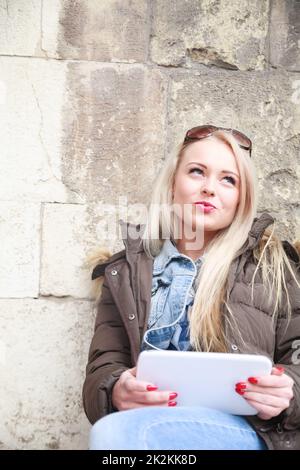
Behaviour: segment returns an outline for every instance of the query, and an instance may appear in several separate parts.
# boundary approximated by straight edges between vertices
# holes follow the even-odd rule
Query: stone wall
[[[260,191],[259,210],[268,210],[277,220],[282,236],[292,241],[300,236],[299,180],[300,174],[300,2],[294,0],[74,0],[0,0],[0,279],[0,419],[0,447],[4,449],[86,449],[89,426],[82,409],[81,394],[85,366],[95,315],[90,289],[89,271],[84,263],[87,255],[98,246],[104,244],[114,251],[124,248],[113,222],[122,212],[120,196],[129,204],[147,203],[152,183],[166,155],[175,151],[187,128],[207,122],[240,129],[252,137]],[[127,220],[137,220],[133,209]],[[109,238],[103,236],[110,221]]]

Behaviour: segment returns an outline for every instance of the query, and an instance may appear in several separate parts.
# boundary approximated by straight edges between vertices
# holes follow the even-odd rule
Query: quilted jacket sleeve
[[[277,325],[276,338],[275,363],[284,365],[286,374],[290,376],[294,381],[294,398],[291,400],[290,405],[280,416],[282,426],[289,431],[300,427],[300,289],[295,280],[291,278],[287,285],[292,309],[292,315],[289,321],[283,314],[278,320]],[[295,274],[299,284],[300,284],[299,266],[295,265]]]
[[[133,367],[131,363],[130,350],[128,337],[126,333],[118,310],[114,302],[109,288],[104,277],[100,301],[97,306],[97,314],[95,324],[94,333],[89,350],[88,361],[86,368],[86,376],[83,387],[83,403],[85,412],[91,424],[93,424],[102,417],[114,411],[111,401],[112,388],[124,370]]]

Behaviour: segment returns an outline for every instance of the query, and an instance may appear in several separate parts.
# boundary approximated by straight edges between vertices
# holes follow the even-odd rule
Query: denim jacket
[[[154,260],[153,267],[152,287],[151,296],[151,308],[147,328],[142,341],[141,350],[150,349],[167,349],[188,350],[192,349],[190,344],[189,335],[189,323],[188,319],[190,310],[193,304],[196,287],[196,278],[202,262],[203,256],[194,261],[192,259],[178,251],[176,246],[171,240],[166,239],[160,252]]]

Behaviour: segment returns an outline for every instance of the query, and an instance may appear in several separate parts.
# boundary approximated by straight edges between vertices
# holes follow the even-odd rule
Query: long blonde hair
[[[222,352],[227,351],[227,340],[225,336],[222,310],[223,304],[227,306],[229,324],[235,324],[234,316],[227,303],[227,281],[230,267],[238,252],[245,243],[254,220],[257,207],[257,182],[254,167],[248,151],[241,148],[232,134],[219,130],[209,137],[220,139],[230,146],[234,155],[240,176],[240,188],[239,203],[232,223],[224,229],[220,230],[208,246],[196,281],[197,289],[190,317],[190,337],[191,343],[196,350]],[[143,247],[148,256],[153,258],[159,253],[164,242],[163,238],[174,238],[174,221],[170,208],[172,204],[172,188],[177,170],[186,149],[191,143],[180,144],[177,152],[169,157],[160,171],[154,187],[148,210],[148,214],[142,238]],[[288,295],[284,275],[284,265],[293,273],[291,266],[279,239],[271,232],[266,231],[262,241],[254,253],[257,258],[257,269],[261,268],[263,283],[271,288],[270,295],[270,301],[276,291],[274,317],[278,312],[283,300],[283,291]],[[288,316],[292,312],[288,303]],[[254,282],[255,272],[252,281],[252,288]]]

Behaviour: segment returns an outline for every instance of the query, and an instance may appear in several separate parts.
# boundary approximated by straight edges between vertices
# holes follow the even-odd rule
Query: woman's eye
[[[188,172],[191,173],[195,173],[193,172],[198,171],[202,174],[203,174],[203,170],[200,168],[193,168]]]
[[[203,169],[196,167],[189,170],[189,172],[190,174],[194,174],[195,172],[199,172],[200,175],[204,175],[204,173]],[[226,179],[230,184],[235,185],[236,185],[236,181],[234,177],[228,176],[226,176],[222,179]]]
[[[226,179],[232,184],[235,185],[236,183],[235,179],[234,178],[230,176],[227,176],[223,178]]]

